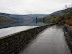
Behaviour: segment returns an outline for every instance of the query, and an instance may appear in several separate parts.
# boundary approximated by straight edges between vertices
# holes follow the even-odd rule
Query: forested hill
[[[64,22],[70,25],[72,25],[72,7],[68,8],[63,10],[57,11],[53,13],[52,13],[49,15],[41,19],[37,19],[36,21],[40,22],[49,23],[47,24],[52,23],[63,23]],[[69,21],[69,19],[70,19],[70,20]]]
[[[72,8],[68,8],[63,10],[57,11],[52,13],[45,17],[58,17],[65,14],[69,12],[72,12]]]
[[[35,17],[39,18],[42,18],[48,15],[46,14],[34,14],[22,15],[12,14],[4,13],[0,13],[0,27],[4,27],[11,24],[15,22],[24,22],[24,24],[26,20],[27,22],[25,23],[28,23],[28,21],[31,22],[35,19],[37,18]]]
[[[11,23],[18,21],[7,16],[1,15],[0,16],[0,27],[6,26]]]
[[[42,18],[48,15],[49,14],[29,14],[25,15],[13,14],[4,13],[0,13],[0,15],[8,16],[8,17],[20,20],[32,20],[36,18],[37,17],[38,18]]]

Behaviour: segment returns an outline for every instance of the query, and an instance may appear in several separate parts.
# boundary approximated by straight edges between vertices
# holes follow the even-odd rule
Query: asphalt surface
[[[63,28],[58,28],[57,26],[53,26],[51,27],[46,29],[38,35],[36,39],[33,40],[24,50],[19,53],[20,54],[71,54],[70,50],[65,40],[64,33],[62,29]]]

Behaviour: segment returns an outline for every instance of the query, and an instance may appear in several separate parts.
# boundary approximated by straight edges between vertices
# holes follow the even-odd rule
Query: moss
[[[7,47],[8,45],[8,43],[6,42]]]

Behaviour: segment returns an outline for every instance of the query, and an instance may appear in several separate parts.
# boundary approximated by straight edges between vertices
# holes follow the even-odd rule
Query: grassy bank
[[[55,24],[49,24],[51,25],[47,25],[35,28],[27,30],[28,31],[22,31],[18,33],[8,36],[4,37],[5,38],[0,38],[0,54],[15,54],[19,52],[28,42],[29,44],[29,41],[36,37],[38,33],[39,33],[48,27],[53,25]]]

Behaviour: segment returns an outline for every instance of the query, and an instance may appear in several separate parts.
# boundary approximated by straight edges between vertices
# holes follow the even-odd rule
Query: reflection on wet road
[[[71,54],[67,44],[66,43],[64,36],[64,32],[63,32],[62,28],[57,28],[57,26],[53,26],[51,27],[46,29],[41,33],[38,35],[38,37],[29,44],[26,49],[25,49],[21,52],[19,53],[22,54]]]

